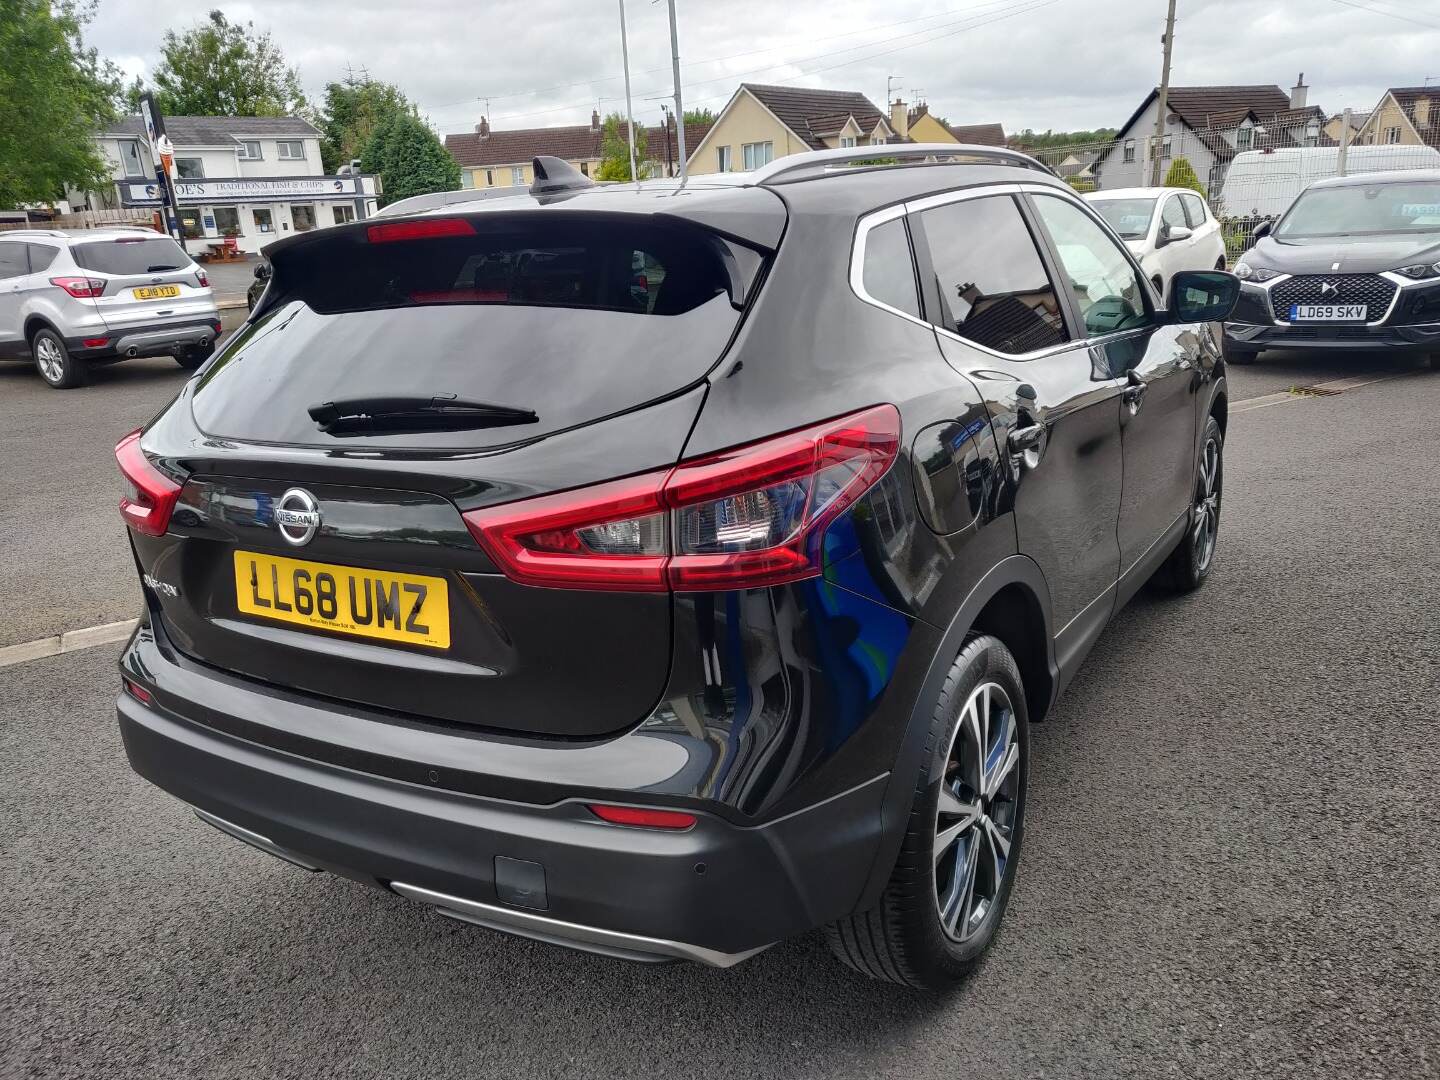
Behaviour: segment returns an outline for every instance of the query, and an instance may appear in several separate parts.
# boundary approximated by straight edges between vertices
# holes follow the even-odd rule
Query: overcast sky
[[[720,109],[741,80],[861,91],[879,105],[891,74],[908,101],[921,91],[935,112],[954,123],[1002,122],[1007,130],[1119,126],[1159,78],[1164,0],[677,0],[685,104]],[[348,64],[401,87],[441,133],[470,130],[486,108],[495,127],[533,127],[582,122],[599,99],[602,112],[624,107],[617,0],[428,0],[413,7],[379,0],[255,0],[221,5],[229,18],[270,30],[317,100],[326,82],[343,76]],[[1387,86],[1440,82],[1440,0],[1179,0],[1173,84],[1273,83],[1288,89],[1303,70],[1311,100],[1332,112],[1369,109]],[[191,25],[204,11],[141,0],[101,0],[88,39],[130,74],[146,74],[155,63],[163,30]],[[672,92],[665,0],[626,0],[636,117],[659,122],[659,96]]]

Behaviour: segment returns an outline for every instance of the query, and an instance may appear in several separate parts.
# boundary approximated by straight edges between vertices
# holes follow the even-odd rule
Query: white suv
[[[1203,198],[1193,190],[1185,188],[1158,187],[1117,189],[1088,194],[1084,197],[1112,226],[1139,262],[1162,297],[1167,295],[1168,286],[1175,273],[1184,270],[1226,270],[1225,244],[1220,225]]]
[[[80,232],[22,230],[0,233],[0,359],[32,360],[48,385],[62,390],[84,384],[88,365],[144,356],[173,355],[182,368],[196,369],[211,353],[222,326],[208,277],[172,238],[141,228],[115,228]]]

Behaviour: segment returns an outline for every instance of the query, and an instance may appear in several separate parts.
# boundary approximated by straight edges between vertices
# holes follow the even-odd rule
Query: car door
[[[1181,194],[1192,236],[1193,257],[1186,269],[1202,269],[1225,268],[1224,244],[1218,224],[1199,194]]]
[[[1018,185],[940,195],[913,203],[910,217],[928,316],[937,327],[940,347],[947,362],[975,385],[984,397],[1007,472],[1003,502],[1012,510],[1018,549],[1038,563],[1049,588],[1057,661],[1068,680],[1111,614],[1119,561],[1116,529],[1120,506],[1122,460],[1119,427],[1121,383],[1096,377],[1090,348],[1067,319],[1066,308],[1019,198]]]
[[[27,248],[24,242],[0,240],[0,358],[15,358],[24,354],[26,347],[23,337],[23,328],[20,323],[20,288],[28,272]]]
[[[1170,279],[1176,272],[1190,267],[1188,261],[1191,250],[1191,237],[1176,234],[1176,230],[1190,231],[1182,200],[1179,195],[1171,194],[1164,199],[1161,210],[1157,242],[1160,246],[1158,251],[1162,278],[1162,295],[1168,296]]]
[[[1196,396],[1199,390],[1204,327],[1170,324],[1154,307],[1142,273],[1125,250],[1093,213],[1073,199],[1038,192],[1029,198],[1071,286],[1070,299],[1085,327],[1096,356],[1097,375],[1122,388],[1118,417],[1123,451],[1123,484],[1118,525],[1122,583],[1118,599],[1122,603],[1147,577],[1183,530],[1192,497],[1195,463]]]

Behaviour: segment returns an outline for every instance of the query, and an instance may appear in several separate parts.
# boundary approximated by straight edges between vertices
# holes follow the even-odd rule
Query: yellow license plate
[[[135,299],[142,300],[162,299],[178,297],[181,291],[178,285],[163,285],[161,286],[137,287],[132,290]]]
[[[447,582],[440,578],[324,564],[238,550],[233,555],[237,607],[244,614],[351,635],[446,649],[450,643]]]

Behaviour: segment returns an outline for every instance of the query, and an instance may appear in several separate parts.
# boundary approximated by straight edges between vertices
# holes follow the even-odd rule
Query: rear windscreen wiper
[[[343,435],[462,430],[536,423],[539,416],[532,410],[497,404],[459,399],[455,395],[442,393],[426,397],[398,395],[369,397],[327,402],[309,407],[308,413],[322,431],[332,435]]]

